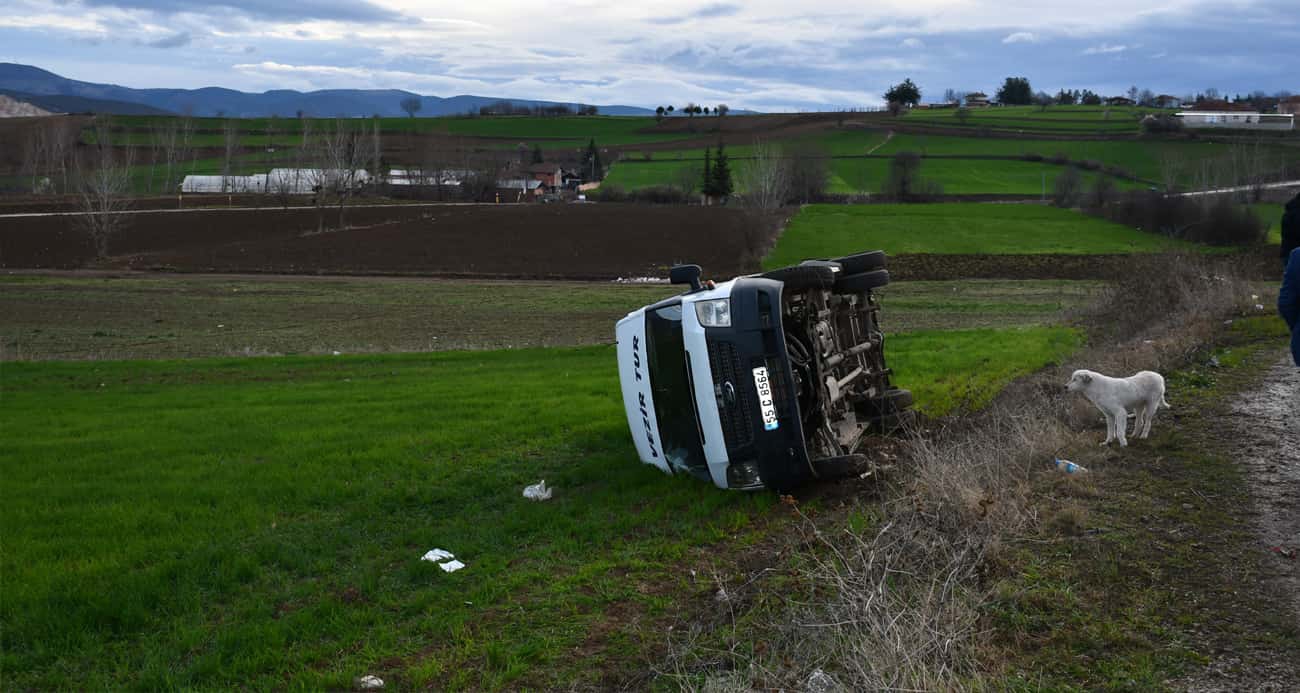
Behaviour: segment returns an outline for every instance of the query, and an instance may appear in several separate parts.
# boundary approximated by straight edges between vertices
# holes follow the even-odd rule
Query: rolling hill
[[[52,113],[102,113],[116,115],[170,115],[170,111],[138,103],[117,100],[92,98],[82,96],[34,94],[6,89],[0,89],[0,94],[31,105]]]
[[[261,93],[251,93],[217,87],[194,89],[137,89],[115,85],[73,80],[34,66],[0,62],[0,93],[18,92],[32,97],[21,99],[49,108],[31,99],[53,97],[75,97],[88,100],[52,109],[73,112],[92,111],[112,114],[171,113],[189,112],[199,116],[227,115],[245,117],[278,115],[291,117],[299,111],[316,116],[399,116],[404,114],[399,104],[404,98],[417,97],[422,101],[421,117],[460,114],[499,101],[509,101],[519,106],[576,105],[571,103],[469,95],[446,97],[422,95],[402,90],[335,89],[306,92],[291,90],[274,90]],[[653,110],[631,106],[609,105],[599,107],[601,113],[608,115],[652,115]],[[143,106],[153,110],[129,110]]]

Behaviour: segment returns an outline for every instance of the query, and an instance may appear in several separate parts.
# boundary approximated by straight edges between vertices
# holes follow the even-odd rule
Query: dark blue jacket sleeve
[[[1297,324],[1300,320],[1300,247],[1292,251],[1285,271],[1277,302],[1278,310],[1290,329],[1295,330]]]

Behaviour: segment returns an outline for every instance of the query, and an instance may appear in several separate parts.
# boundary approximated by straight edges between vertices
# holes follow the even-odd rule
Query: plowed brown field
[[[71,268],[91,267],[157,269],[190,272],[225,272],[357,274],[397,274],[515,278],[609,279],[624,276],[664,275],[669,265],[687,260],[702,265],[709,277],[755,270],[758,258],[769,246],[782,219],[725,208],[594,204],[588,205],[480,205],[371,207],[348,210],[346,229],[318,232],[317,214],[313,209],[212,210],[131,214],[128,226],[110,241],[110,258],[96,261],[91,243],[73,215],[0,218],[0,268]],[[327,225],[334,225],[338,213],[329,209],[323,214]]]

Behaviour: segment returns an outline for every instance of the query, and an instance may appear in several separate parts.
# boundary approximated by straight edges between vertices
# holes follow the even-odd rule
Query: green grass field
[[[922,161],[920,172],[922,178],[940,183],[945,194],[989,194],[1050,196],[1057,177],[1064,171],[1063,167],[1045,163],[992,159],[928,159]],[[868,159],[835,159],[831,161],[831,174],[828,191],[832,193],[881,193],[891,164],[889,159],[872,158]],[[1084,173],[1082,177],[1085,185],[1091,185],[1098,174]],[[1116,182],[1117,187],[1123,189],[1134,187],[1132,183],[1121,180]]]
[[[924,159],[921,168],[921,177],[941,183],[945,194],[973,194],[1050,195],[1056,178],[1064,169],[1060,166],[1045,163],[1000,159]],[[628,189],[665,185],[677,185],[685,177],[698,177],[703,170],[702,151],[699,158],[681,159],[656,158],[649,161],[625,160],[612,167],[604,183]],[[891,160],[883,158],[836,158],[829,161],[828,192],[845,194],[880,193],[888,174]],[[747,164],[745,159],[733,159],[733,169],[739,178],[741,169]],[[1085,184],[1090,185],[1097,175],[1084,172]],[[1131,188],[1135,184],[1120,180],[1116,187]],[[743,186],[736,191],[743,194]]]
[[[1096,300],[1105,284],[1095,281],[1055,280],[951,280],[947,281],[914,281],[894,282],[876,291],[882,305],[881,321],[887,333],[906,333],[943,330],[987,328],[1007,329],[1060,324],[1070,312]]]
[[[1284,212],[1284,206],[1281,204],[1253,204],[1249,206],[1259,217],[1263,221],[1269,225],[1267,242],[1276,244],[1280,244],[1281,240],[1281,218]]]
[[[777,504],[771,495],[723,493],[698,480],[667,477],[635,460],[619,398],[612,345],[572,349],[158,362],[6,363],[0,518],[6,530],[3,560],[6,686],[16,688],[349,688],[354,677],[376,672],[393,686],[449,689],[596,686],[603,674],[634,665],[688,603],[712,594],[712,582],[694,580],[690,571],[753,545]],[[975,330],[893,336],[888,347],[898,383],[916,389],[919,407],[937,413],[990,396],[1010,378],[1062,358],[1078,340],[1065,328],[1033,327],[1012,331]],[[418,558],[434,546],[450,550],[469,567],[451,575]],[[543,477],[557,490],[553,501],[537,505],[519,497],[522,487]]]
[[[1009,130],[1093,133],[1098,132],[1112,133],[1137,132],[1140,114],[1157,112],[1157,109],[1126,107],[1082,106],[1055,106],[1041,111],[1036,105],[969,109],[969,117],[964,123],[956,115],[956,109],[927,110],[923,109],[913,110],[905,116],[906,120],[949,127],[983,128]]]
[[[947,254],[1093,254],[1147,252],[1194,247],[1189,244],[1147,234],[1069,210],[1033,205],[949,203],[945,204],[879,205],[807,205],[791,222],[763,265],[766,269],[792,264],[811,257],[832,257],[857,252],[864,248],[884,248],[892,254],[932,253]]]
[[[941,136],[907,134],[895,136],[876,153],[886,154],[911,151],[931,155],[975,155],[1020,156],[1026,154],[1037,154],[1048,158],[1062,153],[1074,162],[1092,160],[1110,166],[1117,166],[1148,180],[1157,181],[1161,179],[1162,161],[1168,157],[1180,161],[1179,175],[1189,181],[1199,162],[1230,156],[1232,146],[1218,143],[1150,140],[1106,140],[1102,141],[1009,139]],[[1275,151],[1274,156],[1279,162],[1286,158],[1300,159],[1300,149]]]
[[[193,358],[200,357],[380,353],[610,344],[614,322],[635,308],[681,292],[681,286],[580,283],[459,281],[354,277],[88,276],[0,275],[0,360]],[[1060,323],[1063,313],[1092,299],[1098,286],[1092,282],[1064,281],[969,281],[893,283],[882,291],[889,333],[921,330],[1040,326]]]
[[[680,287],[579,282],[507,282],[361,277],[304,277],[139,276],[111,277],[0,275],[0,347],[9,359],[127,359],[347,353],[401,352],[589,345],[612,342],[614,322],[632,309],[680,292]]]

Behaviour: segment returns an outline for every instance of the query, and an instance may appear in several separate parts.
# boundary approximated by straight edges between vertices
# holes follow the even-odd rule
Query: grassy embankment
[[[1166,375],[1179,409],[1157,421],[1150,438],[1119,452],[1096,448],[1066,452],[1092,472],[1080,478],[1059,477],[1046,491],[1045,515],[1038,535],[1014,547],[1003,560],[1015,570],[998,580],[988,611],[992,628],[988,654],[1004,666],[991,688],[1017,690],[1143,690],[1185,687],[1211,660],[1232,660],[1228,667],[1216,672],[1221,684],[1269,677],[1270,652],[1294,652],[1300,644],[1300,633],[1262,588],[1261,562],[1274,561],[1250,529],[1253,500],[1245,474],[1234,456],[1240,452],[1226,442],[1233,417],[1224,414],[1238,392],[1256,383],[1285,341],[1285,325],[1273,316],[1237,319],[1214,352],[1214,367],[1201,362]]]

